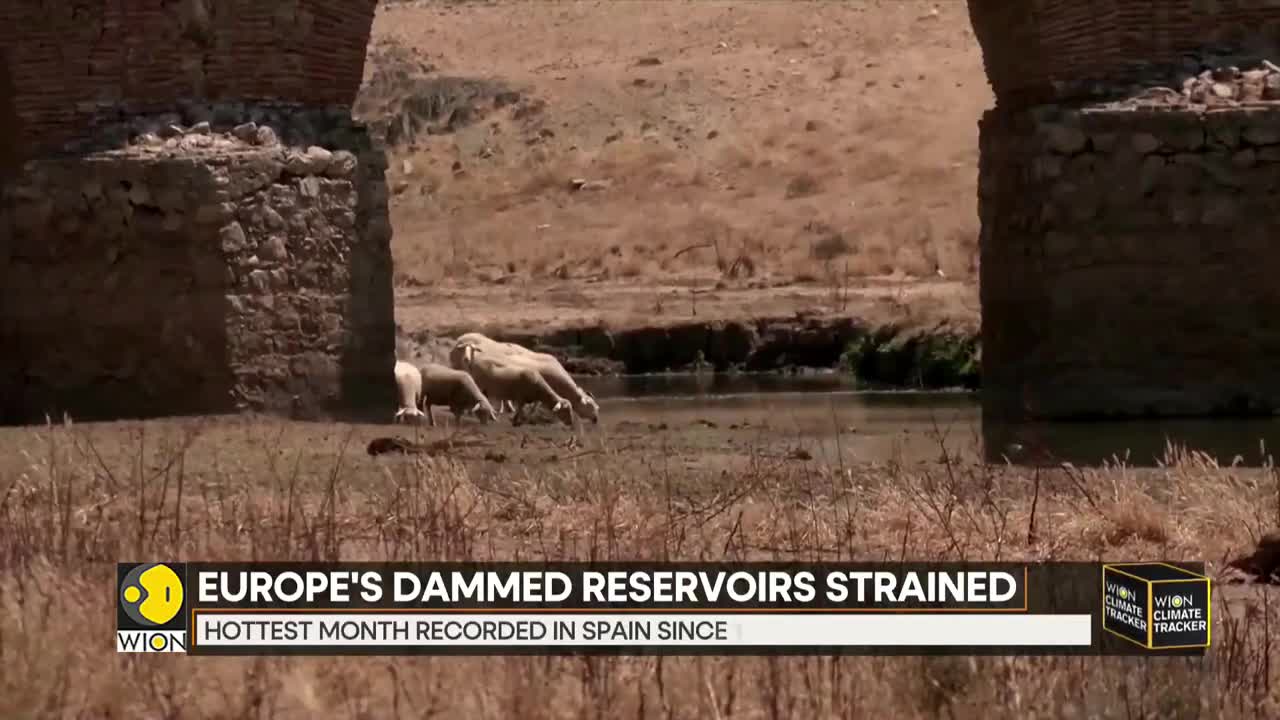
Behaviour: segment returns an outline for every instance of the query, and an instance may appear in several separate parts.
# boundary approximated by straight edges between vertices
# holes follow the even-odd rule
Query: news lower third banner
[[[117,651],[230,655],[1202,655],[1210,644],[1211,588],[1202,563],[732,563],[151,563],[120,563],[116,582]]]

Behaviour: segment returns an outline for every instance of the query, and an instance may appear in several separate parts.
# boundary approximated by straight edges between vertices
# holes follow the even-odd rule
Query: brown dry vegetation
[[[434,457],[368,457],[363,448],[383,427],[278,423],[247,419],[4,429],[0,490],[0,702],[7,717],[446,718],[784,717],[1245,718],[1280,716],[1274,628],[1280,617],[1275,596],[1257,586],[1221,586],[1215,594],[1213,648],[1207,659],[577,658],[192,658],[116,655],[112,649],[114,564],[115,560],[620,559],[1104,559],[1205,558],[1215,576],[1226,559],[1276,523],[1280,495],[1275,472],[1219,468],[1192,453],[1177,455],[1161,470],[1037,471],[984,465],[948,452],[934,462],[874,464],[806,461],[785,450],[804,439],[769,433],[711,453],[684,429],[588,435],[578,444],[551,428],[482,428],[457,437],[457,449]],[[436,440],[449,431],[422,430]]]
[[[1195,454],[1173,453],[1166,468],[1038,471],[985,465],[963,453],[925,462],[860,463],[849,451],[795,453],[807,438],[774,431],[705,432],[623,421],[572,444],[559,428],[476,428],[439,457],[370,458],[363,447],[386,427],[286,423],[242,418],[0,429],[0,619],[0,706],[5,717],[428,718],[808,718],[876,716],[911,718],[1280,718],[1280,655],[1273,641],[1280,612],[1275,594],[1256,586],[1224,586],[1215,593],[1213,649],[1206,660],[1143,659],[687,658],[190,658],[116,655],[112,646],[114,564],[118,560],[900,559],[1205,559],[1212,575],[1280,521],[1280,484],[1274,471],[1219,467]],[[446,132],[419,136],[393,154],[395,259],[402,288],[397,314],[411,326],[496,320],[531,325],[594,313],[640,323],[690,300],[688,286],[716,288],[699,310],[717,318],[831,303],[828,286],[851,285],[860,296],[841,309],[857,314],[951,313],[972,317],[977,115],[991,101],[962,3],[883,2],[398,3],[379,10],[371,56],[435,65],[427,75],[485,79],[477,92],[521,94]],[[956,281],[901,286],[939,266]],[[366,104],[395,101],[394,76]],[[609,181],[598,189],[569,190],[572,178]],[[426,104],[452,96],[447,82]]]
[[[977,117],[992,101],[963,3],[870,0],[863,2],[780,2],[408,3],[385,6],[376,18],[361,111],[375,119],[416,93],[420,115],[434,117],[435,133],[423,130],[392,148],[394,250],[399,284],[428,284],[432,295],[493,290],[495,308],[506,305],[507,285],[529,285],[533,298],[547,284],[601,283],[598,306],[604,316],[625,316],[628,309],[609,304],[610,287],[692,286],[743,288],[788,307],[811,307],[813,300],[777,290],[791,284],[861,286],[869,277],[936,282],[938,268],[972,297],[977,235],[976,189]],[[949,299],[931,315],[973,317],[974,311]],[[435,318],[405,316],[402,325],[429,325]],[[455,104],[471,109],[449,128]],[[574,191],[571,180],[602,181]],[[431,81],[413,89],[415,75]],[[871,308],[874,318],[894,312]]]

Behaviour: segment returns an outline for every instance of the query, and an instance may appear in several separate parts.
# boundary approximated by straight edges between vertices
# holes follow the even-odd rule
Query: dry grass
[[[1255,541],[1262,529],[1275,524],[1280,495],[1273,472],[1221,468],[1193,454],[1157,470],[1042,471],[986,466],[948,454],[933,463],[835,466],[789,460],[767,444],[722,456],[719,466],[686,469],[657,447],[618,447],[596,435],[567,450],[560,432],[489,435],[513,459],[501,464],[481,459],[486,448],[467,444],[451,457],[372,459],[363,444],[386,428],[283,424],[236,420],[53,427],[4,431],[9,452],[0,462],[0,705],[9,717],[266,717],[778,718],[789,717],[1230,718],[1275,717],[1279,711],[1275,646],[1276,598],[1252,587],[1229,587],[1215,594],[1215,646],[1207,659],[611,658],[582,659],[202,658],[115,655],[111,648],[113,563],[118,560],[627,559],[1207,559],[1213,573],[1222,557]]]
[[[420,135],[392,151],[394,252],[400,283],[509,282],[516,280],[669,281],[673,276],[734,284],[757,282],[839,282],[833,275],[932,278],[939,267],[951,278],[973,278],[976,249],[977,117],[992,101],[963,4],[889,0],[841,3],[752,2],[606,3],[415,3],[384,7],[376,18],[369,78],[385,63],[409,56],[443,76],[478,78],[519,89],[528,102],[497,107],[482,102],[485,117],[456,131]],[[846,241],[823,258],[812,250],[834,232]],[[608,181],[603,189],[573,191],[573,178]]]

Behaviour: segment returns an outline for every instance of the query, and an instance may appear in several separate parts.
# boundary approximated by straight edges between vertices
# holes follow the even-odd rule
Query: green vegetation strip
[[[889,328],[863,336],[849,343],[840,359],[839,368],[870,384],[929,389],[961,387],[971,389],[980,388],[981,358],[978,336],[957,334],[934,334],[906,335]]]

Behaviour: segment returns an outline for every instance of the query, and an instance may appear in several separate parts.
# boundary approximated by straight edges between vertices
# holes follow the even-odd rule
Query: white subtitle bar
[[[1092,617],[1088,614],[1063,615],[937,614],[664,614],[342,613],[245,613],[196,611],[193,645],[201,646],[242,647],[259,646],[524,646],[547,647],[574,646],[813,646],[1089,646],[1092,642]]]

